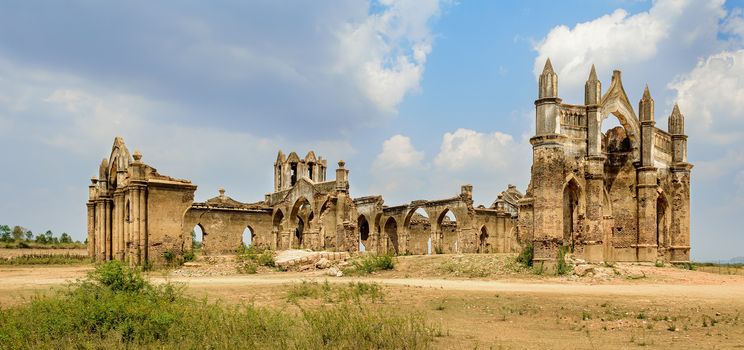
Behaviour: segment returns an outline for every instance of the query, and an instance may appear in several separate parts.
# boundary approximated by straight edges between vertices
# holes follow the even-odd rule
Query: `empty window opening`
[[[243,232],[242,237],[242,243],[245,248],[248,248],[252,246],[254,238],[254,234],[252,229],[250,227],[246,227]]]
[[[359,248],[360,252],[366,251],[367,243],[369,239],[369,223],[364,215],[360,215],[358,219],[359,235],[360,242],[359,243]]]
[[[290,167],[291,169],[291,186],[293,186],[296,184],[297,178],[297,163],[291,163]]]

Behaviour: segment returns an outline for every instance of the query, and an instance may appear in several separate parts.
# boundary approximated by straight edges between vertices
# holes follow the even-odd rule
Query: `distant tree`
[[[20,241],[23,239],[24,233],[25,230],[22,227],[18,226],[14,226],[12,230],[12,236],[14,241]]]
[[[85,243],[87,246],[88,242],[88,240],[87,237],[84,241],[84,245]],[[79,241],[76,242],[79,243]]]
[[[47,243],[46,236],[43,234],[37,234],[35,238],[35,241],[36,243],[45,244]]]
[[[25,234],[25,237],[26,241],[31,241],[33,238],[33,234],[31,230],[27,230]]]
[[[60,237],[59,241],[61,242],[59,243],[72,243],[72,238],[65,232],[63,232]]]
[[[0,225],[0,241],[5,242],[9,242],[12,240],[11,229],[8,225]]]
[[[45,233],[47,243],[52,243],[53,239],[53,234],[51,230],[47,230]]]
[[[54,237],[53,236],[52,241],[51,243],[55,244],[59,244],[60,242],[58,237]]]

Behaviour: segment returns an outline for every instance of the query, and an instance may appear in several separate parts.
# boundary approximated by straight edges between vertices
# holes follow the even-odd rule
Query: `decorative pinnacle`
[[[682,116],[677,103],[675,103],[672,113],[672,117],[680,117]]]
[[[597,76],[594,64],[592,64],[590,73],[588,81],[598,81]]]
[[[142,156],[141,152],[139,150],[135,150],[135,151],[132,156],[133,156],[135,162],[139,162],[141,160]]]
[[[341,160],[338,163],[339,168],[342,168],[343,169],[345,165],[345,161]]]
[[[550,59],[549,57],[546,61],[542,74],[550,73],[554,73],[554,68],[553,70],[552,64]]]
[[[646,83],[644,90],[642,98],[642,100],[651,100],[651,98],[648,86]]]
[[[225,191],[224,187],[220,187],[218,191],[219,191],[219,194],[220,198],[224,198],[225,196]]]

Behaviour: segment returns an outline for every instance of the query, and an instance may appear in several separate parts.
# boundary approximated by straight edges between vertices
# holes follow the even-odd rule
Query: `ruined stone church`
[[[334,179],[327,179],[328,162],[311,151],[302,159],[297,153],[279,153],[273,166],[274,187],[261,201],[247,203],[228,197],[224,191],[204,202],[193,202],[197,186],[188,181],[162,175],[143,161],[140,152],[130,154],[122,138],[116,136],[110,155],[101,162],[97,176],[90,179],[88,207],[88,254],[97,260],[124,260],[133,265],[163,263],[166,256],[178,256],[192,248],[192,232],[196,229],[202,233],[202,253],[206,255],[231,254],[243,245],[243,231],[250,231],[249,244],[266,249],[302,249],[404,254],[516,252],[532,244],[535,261],[553,265],[562,249],[590,262],[639,261],[689,262],[690,243],[690,176],[692,165],[687,162],[684,117],[675,104],[665,131],[656,126],[653,100],[646,86],[636,114],[623,88],[620,71],[615,71],[605,93],[593,67],[586,82],[584,104],[564,104],[558,94],[558,77],[548,59],[539,79],[535,135],[530,140],[534,150],[530,183],[524,194],[511,185],[497,195],[491,206],[473,205],[471,185],[464,185],[451,198],[415,201],[402,205],[387,206],[381,196],[352,197],[349,186],[349,171],[342,160],[337,163]],[[621,125],[602,133],[602,122],[615,117]]]

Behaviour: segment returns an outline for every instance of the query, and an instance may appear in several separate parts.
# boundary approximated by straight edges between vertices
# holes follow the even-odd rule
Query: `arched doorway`
[[[242,237],[242,246],[245,248],[250,248],[253,244],[253,243],[255,236],[253,229],[249,226],[246,226],[246,227],[243,232]]]
[[[576,231],[578,227],[579,186],[574,179],[571,179],[564,188],[563,195],[563,235],[564,245],[568,245],[573,252],[575,243]]]
[[[272,226],[272,232],[275,238],[275,245],[276,249],[282,249],[281,238],[282,232],[284,231],[283,227],[284,215],[281,210],[277,210],[274,214]]]
[[[357,225],[359,232],[359,252],[363,252],[367,250],[367,245],[369,240],[370,232],[369,227],[369,223],[364,215],[360,215],[357,221]]]
[[[312,242],[305,242],[305,235],[308,230],[312,228],[312,221],[314,218],[314,214],[309,201],[303,197],[299,197],[292,208],[291,217],[295,225],[291,239],[290,246],[293,249],[298,249],[302,248],[306,245],[311,245]]]
[[[441,246],[442,252],[447,253],[455,253],[459,252],[457,229],[458,228],[457,219],[453,212],[449,209],[445,209],[438,217],[437,224],[439,239]]]
[[[406,250],[412,254],[426,254],[429,250],[429,244],[431,240],[431,222],[428,213],[423,208],[419,207],[408,212],[404,221],[404,236],[407,243]]]
[[[204,249],[205,243],[204,245],[207,235],[203,228],[201,224],[196,224],[191,232],[192,242],[192,249],[196,252],[200,252]]]
[[[394,218],[391,217],[387,219],[384,227],[385,233],[387,237],[387,242],[388,244],[387,249],[389,253],[397,255],[399,252],[398,232],[397,223]]]
[[[490,249],[490,244],[488,241],[489,236],[487,230],[485,226],[483,226],[480,231],[479,238],[479,239],[478,253],[488,253]]]

